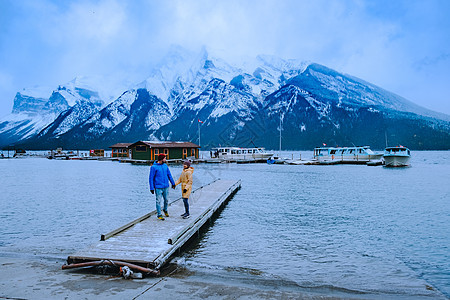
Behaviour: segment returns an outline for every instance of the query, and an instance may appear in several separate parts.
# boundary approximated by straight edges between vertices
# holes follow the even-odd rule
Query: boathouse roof
[[[176,142],[170,141],[139,141],[127,146],[130,148],[136,145],[146,145],[152,148],[200,148],[200,146],[196,144],[191,142],[177,141]]]
[[[117,143],[111,146],[108,147],[110,148],[127,148],[133,143]]]

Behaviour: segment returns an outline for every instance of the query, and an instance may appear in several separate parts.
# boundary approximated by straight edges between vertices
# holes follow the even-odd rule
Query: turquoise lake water
[[[217,178],[242,180],[242,188],[227,205],[213,224],[187,252],[183,253],[186,269],[204,276],[215,276],[221,280],[252,280],[266,285],[271,282],[274,288],[298,289],[328,294],[342,293],[349,296],[355,295],[370,298],[405,298],[438,297],[440,292],[450,297],[450,151],[412,151],[411,167],[394,169],[356,165],[314,166],[269,165],[265,164],[195,164],[194,185],[198,187]],[[24,255],[64,259],[78,249],[83,248],[98,240],[100,234],[108,232],[154,209],[154,197],[148,191],[148,167],[107,161],[58,161],[38,158],[0,160],[1,187],[0,218],[0,255]],[[174,177],[180,176],[181,166],[170,166]],[[180,190],[171,191],[170,198],[178,198]]]

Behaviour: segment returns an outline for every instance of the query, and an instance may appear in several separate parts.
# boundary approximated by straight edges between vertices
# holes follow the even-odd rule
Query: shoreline
[[[245,275],[238,277],[223,276],[219,271],[215,274],[204,274],[173,265],[172,270],[166,270],[166,275],[159,277],[146,277],[142,279],[127,280],[119,276],[98,274],[91,269],[60,270],[64,262],[61,258],[25,257],[14,257],[10,255],[0,256],[0,264],[2,271],[0,275],[0,299],[97,299],[101,297],[111,299],[247,299],[324,299],[328,300],[347,299],[446,299],[445,296],[436,291],[427,295],[394,295],[370,294],[334,289],[327,287],[316,289],[300,288],[294,283],[273,278],[263,279],[257,279]]]
[[[262,289],[257,287],[249,288],[239,283],[227,284],[211,281],[207,282],[196,276],[176,271],[168,275],[160,277],[146,277],[142,279],[127,280],[119,276],[97,274],[93,271],[88,269],[68,270],[61,270],[62,261],[58,259],[51,260],[42,258],[32,260],[24,258],[14,258],[1,256],[0,264],[2,270],[0,277],[0,299],[98,299],[99,297],[111,299],[195,299],[212,297],[212,299],[319,299],[346,299],[329,296],[313,296],[298,292]]]

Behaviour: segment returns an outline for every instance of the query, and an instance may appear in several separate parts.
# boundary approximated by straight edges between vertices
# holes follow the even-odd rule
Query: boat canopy
[[[330,155],[337,155],[368,154],[374,154],[376,153],[372,151],[369,146],[358,146],[356,147],[318,147],[314,149],[314,154],[317,155],[327,154]]]
[[[264,150],[264,148],[248,148],[230,147],[219,147],[215,148],[210,149],[214,152],[221,153],[240,154],[245,154],[262,153]]]
[[[408,148],[401,146],[399,147],[389,147],[385,148],[385,153],[396,153],[405,152],[409,154],[410,154],[410,150]]]

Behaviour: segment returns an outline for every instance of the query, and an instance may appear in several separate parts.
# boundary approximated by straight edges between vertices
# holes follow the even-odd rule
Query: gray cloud
[[[196,51],[203,45],[219,50],[231,61],[240,56],[254,56],[262,53],[313,61],[361,78],[394,92],[420,105],[450,114],[449,83],[450,62],[448,56],[450,41],[448,14],[450,10],[450,3],[444,0],[380,1],[347,0],[339,1],[318,0],[314,1],[276,1],[270,0],[254,1],[183,1],[179,0],[159,1],[126,1],[110,0],[66,2],[41,0],[37,1],[1,1],[0,6],[0,23],[4,29],[0,34],[0,116],[10,111],[15,92],[24,87],[39,85],[57,86],[79,75],[102,74],[116,74],[130,80],[140,80],[146,78],[151,68],[162,56],[171,43]]]

